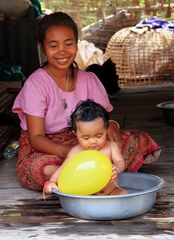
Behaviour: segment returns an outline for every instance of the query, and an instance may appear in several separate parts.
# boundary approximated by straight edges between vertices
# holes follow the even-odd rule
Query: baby
[[[74,146],[70,151],[65,161],[64,162],[51,177],[50,181],[46,182],[44,188],[44,192],[48,193],[52,193],[52,188],[58,189],[56,184],[60,173],[64,166],[70,158],[79,152],[85,150],[96,150],[101,152],[105,154],[111,160],[112,166],[112,176],[109,182],[106,187],[101,190],[101,191],[96,193],[96,195],[125,194],[128,192],[120,187],[116,184],[118,174],[124,171],[125,167],[125,162],[121,153],[119,146],[116,142],[109,140],[107,136],[107,130],[109,123],[109,113],[99,104],[89,99],[88,100],[80,102],[76,107],[75,111],[71,114],[71,123],[72,129],[76,135],[78,140],[78,145]]]

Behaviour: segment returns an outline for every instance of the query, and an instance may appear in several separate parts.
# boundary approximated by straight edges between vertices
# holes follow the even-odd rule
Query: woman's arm
[[[42,117],[37,117],[29,115],[26,116],[27,120],[27,125],[30,143],[33,148],[40,152],[42,152],[50,154],[54,154],[62,158],[66,158],[67,155],[71,147],[69,146],[61,145],[54,142],[45,136],[45,129],[44,118]]]

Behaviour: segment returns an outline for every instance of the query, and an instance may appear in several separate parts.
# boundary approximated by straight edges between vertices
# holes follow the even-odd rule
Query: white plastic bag
[[[102,50],[96,47],[95,46],[94,44],[89,42],[85,40],[80,41],[79,39],[78,44],[78,51],[75,60],[78,65],[79,69],[85,69],[90,65],[95,64],[102,65],[104,62],[104,55]]]

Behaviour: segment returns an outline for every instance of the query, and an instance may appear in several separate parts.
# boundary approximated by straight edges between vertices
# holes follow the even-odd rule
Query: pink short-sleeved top
[[[110,112],[113,108],[109,101],[107,94],[103,86],[100,81],[94,73],[78,70],[76,86],[75,90],[71,92],[65,92],[59,88],[51,77],[41,68],[40,68],[28,77],[23,87],[16,98],[13,106],[12,111],[18,114],[20,121],[20,125],[23,130],[27,130],[26,114],[38,117],[45,117],[45,133],[55,133],[60,131],[65,128],[69,127],[69,122],[71,114],[75,108],[77,103],[82,100],[91,99],[102,105],[106,110]],[[65,110],[62,103],[62,99],[66,99],[67,104],[67,108]]]

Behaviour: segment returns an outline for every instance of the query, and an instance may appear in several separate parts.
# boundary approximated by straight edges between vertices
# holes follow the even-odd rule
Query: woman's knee
[[[49,180],[50,178],[57,169],[59,167],[56,165],[45,165],[43,169],[43,173],[45,177],[45,178]]]

